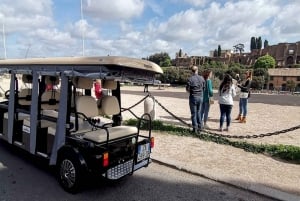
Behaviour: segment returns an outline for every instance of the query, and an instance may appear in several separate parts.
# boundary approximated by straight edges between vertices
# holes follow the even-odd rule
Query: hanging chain
[[[244,139],[257,138],[261,138],[269,136],[277,135],[290,132],[295,130],[300,129],[300,125],[285,129],[278,131],[265,133],[261,134],[249,135],[228,135],[216,133],[208,131],[201,131],[204,132],[207,134],[213,135],[213,136],[229,138]],[[192,126],[193,125],[189,124],[171,112],[167,109],[153,96],[149,93],[147,97],[152,97],[159,106],[169,114],[176,119],[185,125],[191,128]]]

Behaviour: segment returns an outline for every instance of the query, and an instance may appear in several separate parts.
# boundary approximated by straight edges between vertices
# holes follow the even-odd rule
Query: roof
[[[149,71],[161,74],[163,73],[161,67],[154,63],[147,60],[132,58],[116,56],[102,56],[98,57],[64,57],[42,58],[38,58],[18,59],[14,59],[0,60],[0,67],[15,66],[35,66],[66,65],[70,65],[70,66],[74,65],[91,66],[110,65],[114,65],[132,68]]]
[[[300,68],[274,68],[276,69],[271,68],[273,69],[268,69],[268,72],[270,76],[300,76]]]

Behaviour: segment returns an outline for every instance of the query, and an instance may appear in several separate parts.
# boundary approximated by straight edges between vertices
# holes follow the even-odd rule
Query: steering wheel
[[[10,91],[11,90],[7,90],[4,95],[5,95],[5,98],[8,99],[9,99]]]

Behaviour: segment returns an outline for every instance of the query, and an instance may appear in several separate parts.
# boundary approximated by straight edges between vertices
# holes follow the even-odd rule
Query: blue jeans
[[[201,123],[204,123],[202,122],[206,123],[208,118],[208,114],[210,109],[210,105],[208,100],[207,102],[203,102],[202,104],[201,111]]]
[[[226,126],[229,127],[231,122],[231,115],[232,107],[234,106],[230,105],[220,104],[220,128],[224,127],[223,126],[223,123],[226,115]]]
[[[248,98],[240,98],[239,103],[239,114],[244,117],[248,116],[247,115],[247,108]]]
[[[189,96],[189,103],[191,114],[192,125],[194,130],[200,128],[201,128],[202,123],[201,120],[201,109],[203,100],[203,96]]]

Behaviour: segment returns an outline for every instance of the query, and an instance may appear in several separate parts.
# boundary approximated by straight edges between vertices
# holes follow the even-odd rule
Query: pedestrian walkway
[[[154,132],[153,135],[155,138],[155,146],[152,155],[153,162],[158,162],[163,164],[217,181],[255,192],[277,199],[287,201],[300,201],[300,165],[282,162],[265,155],[246,152],[244,150],[225,145],[215,144],[217,143],[203,141],[197,138],[173,135],[165,133]]]

